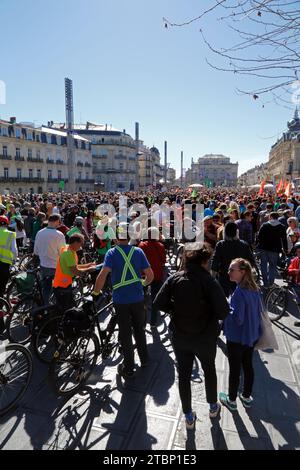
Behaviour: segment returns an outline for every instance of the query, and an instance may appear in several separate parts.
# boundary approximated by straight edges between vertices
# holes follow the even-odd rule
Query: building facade
[[[133,190],[137,190],[139,185],[138,176],[138,164],[136,142],[125,130],[121,131],[110,126],[95,124],[88,122],[85,124],[74,124],[74,131],[83,138],[88,140],[91,144],[92,166],[92,171],[96,190],[103,190],[111,192],[119,192]],[[54,126],[60,130],[64,129],[65,124],[55,124]]]
[[[149,148],[144,145],[143,141],[139,141],[138,150],[139,176],[139,189],[144,190],[154,188],[159,184],[159,182],[162,177],[162,172],[160,162],[160,155],[159,150],[155,147]]]
[[[30,192],[34,193],[68,191],[68,176],[67,133],[62,131],[45,126],[36,129],[34,125],[17,123],[15,118],[11,118],[10,121],[0,120],[0,193],[23,193]],[[94,181],[92,173],[92,161],[91,146],[88,140],[79,135],[73,134],[74,144],[74,160],[77,191],[94,191]]]
[[[287,123],[287,131],[283,133],[282,137],[272,146],[269,154],[268,171],[269,176],[275,183],[279,182],[281,178],[295,182],[298,187],[300,180],[300,121],[297,108],[296,108],[293,119]]]
[[[238,181],[238,185],[240,186],[244,186],[248,187],[260,183],[266,179],[269,179],[268,170],[268,165],[267,163],[263,163],[259,165],[257,165],[253,168],[250,169],[246,172],[239,176]]]
[[[191,168],[186,173],[186,185],[198,183],[208,187],[224,186],[231,187],[237,186],[238,162],[234,163],[230,163],[230,158],[223,155],[209,154],[199,158],[195,164],[192,159]]]

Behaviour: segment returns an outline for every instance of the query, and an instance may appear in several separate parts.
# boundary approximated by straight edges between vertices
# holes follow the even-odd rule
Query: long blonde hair
[[[254,291],[258,291],[260,289],[259,288],[254,278],[254,277],[251,264],[245,259],[241,258],[237,258],[233,260],[232,260],[231,264],[234,263],[238,264],[239,268],[241,271],[245,271],[245,274],[242,280],[239,285],[241,287],[250,290]]]

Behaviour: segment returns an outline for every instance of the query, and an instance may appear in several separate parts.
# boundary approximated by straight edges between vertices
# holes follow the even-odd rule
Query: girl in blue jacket
[[[261,319],[262,303],[260,291],[254,279],[250,263],[246,259],[238,258],[231,262],[228,273],[231,281],[237,282],[237,286],[230,300],[230,314],[224,319],[224,331],[227,341],[227,353],[229,364],[229,394],[223,392],[219,394],[219,398],[222,404],[226,406],[233,412],[237,409],[236,399],[238,392],[241,368],[244,376],[243,391],[239,396],[244,406],[248,408],[251,407],[253,400],[251,396],[254,379],[254,371],[252,362],[254,346],[261,334]]]

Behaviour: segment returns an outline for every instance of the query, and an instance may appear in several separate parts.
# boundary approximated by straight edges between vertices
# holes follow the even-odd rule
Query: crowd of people
[[[295,287],[300,286],[300,199],[271,193],[259,196],[239,190],[215,188],[198,193],[176,188],[164,192],[154,190],[146,193],[130,192],[121,195],[127,197],[128,214],[125,218],[120,215],[120,194],[99,192],[92,193],[2,196],[0,207],[0,298],[4,295],[10,274],[10,267],[24,246],[28,245],[39,261],[44,303],[48,303],[52,291],[63,312],[74,305],[72,283],[76,277],[88,273],[93,274],[95,281],[93,295],[100,296],[109,277],[112,290],[113,300],[118,319],[119,339],[122,347],[123,361],[117,371],[127,380],[135,375],[133,335],[142,367],[147,367],[149,360],[145,331],[148,313],[151,328],[156,329],[160,311],[171,313],[170,330],[178,368],[180,398],[188,429],[195,425],[196,416],[192,409],[191,386],[190,382],[195,356],[199,359],[204,373],[206,394],[211,419],[219,414],[220,402],[232,411],[237,409],[237,395],[246,408],[253,405],[252,391],[254,380],[254,371],[252,361],[255,346],[261,334],[262,291],[273,287],[277,274],[277,265],[284,260]],[[198,204],[203,205],[204,244],[201,248],[185,250],[183,263],[179,271],[171,275],[166,266],[166,247],[168,242],[162,229],[168,224],[171,237],[178,238],[178,242],[187,243],[184,233],[174,233],[174,222],[178,216],[185,223],[184,207],[191,207],[191,223],[196,224]],[[218,337],[222,329],[226,338],[229,367],[228,392],[217,393],[217,378],[215,364]],[[98,259],[91,263],[80,263],[80,254],[86,243],[91,243]],[[149,224],[141,229],[140,214],[137,204],[146,207]],[[106,203],[115,209],[115,215],[99,212],[98,207]],[[175,207],[170,220],[165,219],[164,207]],[[261,269],[263,286],[259,287],[254,273]],[[238,393],[241,369],[244,375],[242,392]],[[135,238],[130,237],[128,229],[130,224],[135,227]],[[110,225],[115,217],[115,226]]]

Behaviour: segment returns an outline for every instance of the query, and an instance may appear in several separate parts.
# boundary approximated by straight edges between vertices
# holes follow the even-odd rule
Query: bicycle
[[[59,345],[59,329],[64,312],[59,312],[56,305],[49,306],[44,306],[37,308],[32,311],[32,316],[36,318],[41,318],[41,322],[37,321],[33,329],[31,342],[34,353],[40,361],[46,364],[50,364],[53,358],[53,356]],[[111,299],[111,292],[107,289],[103,296],[95,303],[95,307],[99,315],[101,311],[98,310],[104,303]],[[87,300],[91,297],[87,296]]]
[[[117,318],[112,302],[105,306],[98,312],[94,301],[89,301],[82,306],[85,307],[86,313],[84,320],[84,326],[73,332],[73,335],[69,333],[62,335],[58,332],[57,342],[59,345],[53,356],[49,369],[49,381],[59,395],[69,395],[75,393],[89,377],[96,364],[99,355],[104,360],[108,358],[112,352],[118,345],[118,341],[115,335],[115,330],[117,322]],[[110,319],[105,329],[101,329],[99,321],[99,317],[101,313],[108,310],[110,314]],[[63,321],[59,329],[64,329]],[[95,330],[96,329],[99,335],[96,335]]]
[[[17,344],[8,344],[4,346],[0,346],[0,416],[4,416],[8,412],[14,408],[24,395],[30,383],[33,368],[32,361],[32,357],[29,351],[24,346]]]
[[[267,294],[265,301],[266,309],[268,313],[269,319],[273,322],[280,320],[287,312],[288,301],[291,294],[296,298],[297,302],[298,310],[300,305],[300,300],[293,284],[287,277],[284,281],[285,284],[282,287],[278,286],[273,286]]]

